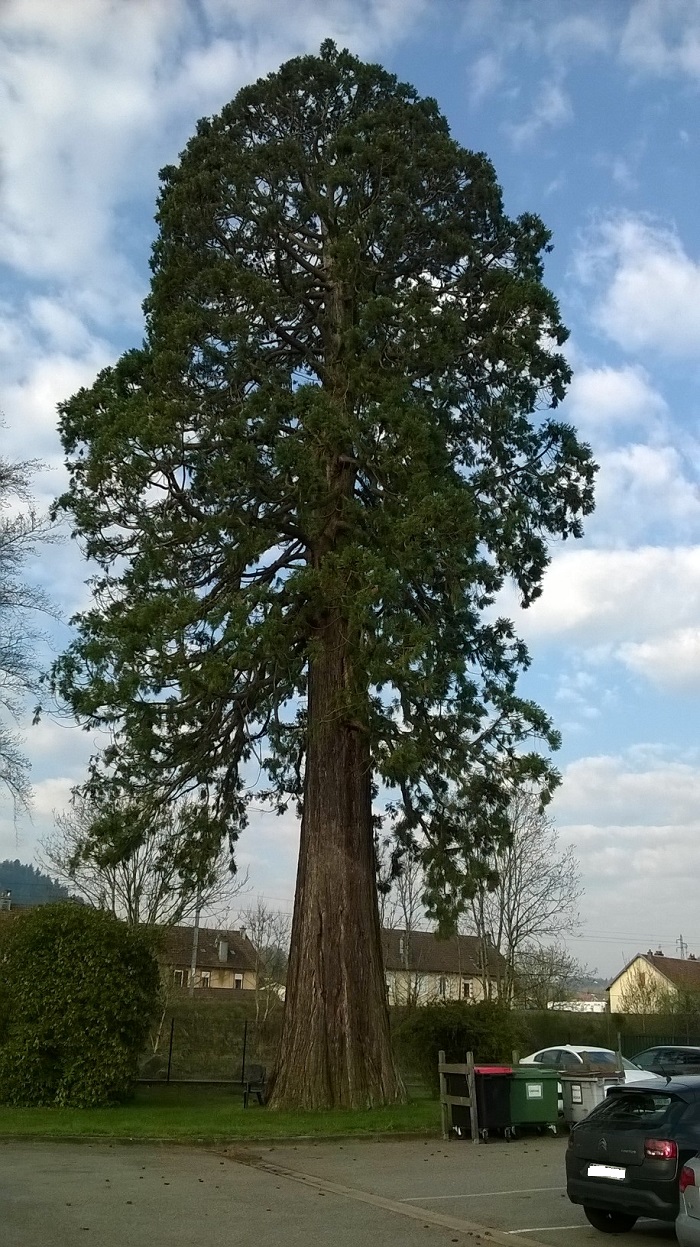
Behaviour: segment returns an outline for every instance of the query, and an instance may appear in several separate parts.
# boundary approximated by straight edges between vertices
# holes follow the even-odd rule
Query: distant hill
[[[0,891],[11,891],[12,903],[18,905],[43,904],[71,898],[70,892],[37,868],[19,861],[0,860]]]
[[[605,989],[609,981],[609,977],[605,977],[590,975],[578,977],[572,985],[572,989],[576,991],[583,990],[597,991]]]

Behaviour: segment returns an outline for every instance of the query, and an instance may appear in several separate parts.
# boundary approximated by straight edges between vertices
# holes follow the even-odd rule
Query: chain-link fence
[[[683,1026],[660,1035],[647,1033],[621,1034],[621,1048],[623,1056],[630,1058],[650,1048],[681,1046],[700,1047],[700,1035]]]
[[[152,1033],[149,1048],[142,1056],[140,1064],[140,1079],[152,1082],[187,1082],[234,1083],[242,1081],[244,1069],[252,1064],[260,1064],[271,1070],[278,1038],[280,1019],[276,1017],[263,1021],[243,1017],[237,1012],[224,1008],[213,1008],[195,1001],[191,1005],[165,1009]]]

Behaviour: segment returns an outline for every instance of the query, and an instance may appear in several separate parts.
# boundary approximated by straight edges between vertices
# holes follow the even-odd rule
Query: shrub
[[[133,1088],[139,1054],[145,1045],[148,1029],[158,1005],[159,970],[146,933],[123,924],[106,913],[68,903],[45,905],[18,915],[4,933],[0,954],[6,1021],[0,1044],[0,1100],[12,1104],[91,1106],[110,1104],[128,1098]]]
[[[609,1013],[588,1013],[547,1009],[543,1010],[523,1010],[520,1014],[523,1033],[520,1054],[524,1056],[539,1049],[558,1046],[562,1044],[589,1045],[595,1047],[616,1049],[619,1024]]]
[[[517,1014],[493,1002],[469,1003],[446,1002],[425,1006],[415,1010],[398,1025],[394,1032],[394,1041],[401,1063],[419,1073],[427,1085],[437,1092],[439,1085],[437,1069],[438,1053],[443,1049],[449,1062],[464,1062],[467,1051],[472,1051],[477,1063],[510,1062],[513,1050],[519,1046],[522,1038],[521,1024]]]

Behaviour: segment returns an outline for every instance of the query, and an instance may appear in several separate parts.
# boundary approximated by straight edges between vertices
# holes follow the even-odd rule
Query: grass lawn
[[[304,1136],[320,1137],[338,1135],[370,1136],[381,1133],[422,1133],[436,1135],[440,1131],[439,1102],[417,1098],[404,1105],[370,1110],[340,1110],[308,1113],[272,1111],[255,1104],[243,1110],[240,1092],[230,1088],[185,1088],[172,1085],[168,1087],[140,1086],[132,1103],[105,1109],[22,1108],[0,1106],[0,1137],[21,1137],[145,1139],[217,1142],[243,1140],[267,1140]]]

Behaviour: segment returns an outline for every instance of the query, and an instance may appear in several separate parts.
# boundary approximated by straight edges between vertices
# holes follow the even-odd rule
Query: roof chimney
[[[228,939],[220,938],[218,942],[218,958],[221,963],[225,963],[228,961],[229,949]]]

